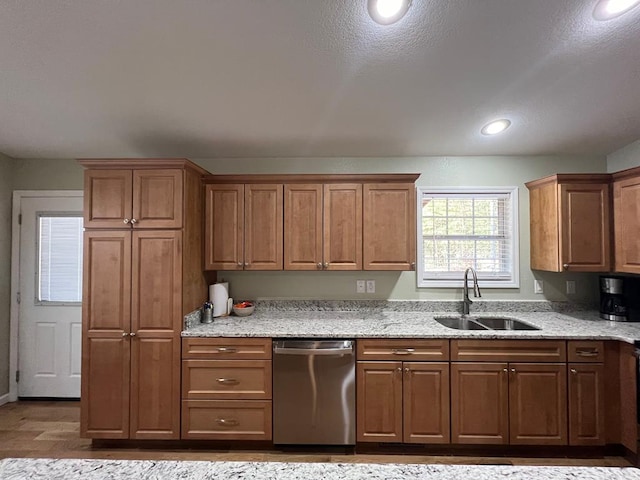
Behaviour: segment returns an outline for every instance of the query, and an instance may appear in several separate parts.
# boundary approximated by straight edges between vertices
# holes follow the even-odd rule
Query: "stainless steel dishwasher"
[[[273,444],[308,445],[355,445],[355,342],[351,340],[275,340],[273,346]]]

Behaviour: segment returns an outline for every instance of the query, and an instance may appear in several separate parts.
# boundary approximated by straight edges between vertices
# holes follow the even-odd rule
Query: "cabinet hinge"
[[[16,370],[15,380],[17,384],[20,380],[20,371],[18,370]]]
[[[17,303],[20,304],[21,302],[21,293],[19,292],[17,292],[16,299]]]
[[[21,212],[18,216],[18,224],[21,225],[22,223],[22,216]]]

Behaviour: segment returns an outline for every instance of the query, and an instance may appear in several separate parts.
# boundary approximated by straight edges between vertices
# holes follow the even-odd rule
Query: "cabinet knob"
[[[326,269],[329,267],[329,263],[325,262],[323,265],[323,268]]]
[[[405,367],[404,371],[407,373],[409,373],[410,370],[409,367]]]
[[[506,373],[508,373],[508,369],[507,368],[503,368],[503,372]]]
[[[245,262],[244,265],[244,267],[249,267],[250,265],[250,263],[249,262]]]
[[[216,419],[216,421],[219,425],[224,426],[238,426],[239,422],[238,421],[234,419],[229,419],[220,418]]]
[[[322,269],[322,263],[317,263],[317,267],[318,269]]]
[[[133,218],[130,220],[131,224],[136,224],[138,222],[137,219]]]
[[[243,265],[243,263],[242,262],[238,262],[237,265],[238,267],[242,267]]]
[[[397,371],[400,372],[402,372],[402,367],[397,367]]]
[[[577,375],[577,370],[572,368],[571,370],[570,368],[570,372],[575,375],[576,373]]]
[[[126,217],[123,221],[124,224],[128,224],[130,223],[130,219],[127,218]]]
[[[569,264],[565,263],[564,265],[563,263],[563,269],[565,270],[569,269]]]
[[[511,373],[516,373],[516,369],[515,368],[511,368]]]
[[[416,270],[415,269],[416,264],[415,262],[411,262],[410,266],[412,271]]]
[[[122,337],[126,337],[130,335],[126,332],[123,332],[122,335]]]
[[[130,335],[128,336],[132,337],[136,336],[136,333],[134,332],[132,332],[128,334]]]

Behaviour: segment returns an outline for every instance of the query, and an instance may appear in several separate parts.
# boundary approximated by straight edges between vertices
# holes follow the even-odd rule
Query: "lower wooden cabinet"
[[[420,362],[372,362],[366,361],[357,363],[357,441],[362,442],[445,443],[449,443],[449,362],[424,363]]]
[[[272,401],[245,401],[231,400],[227,401],[209,400],[182,400],[182,439],[252,440],[272,440]]]
[[[272,378],[271,339],[263,338],[182,338],[182,415],[181,438],[188,439],[231,440],[272,440]]]

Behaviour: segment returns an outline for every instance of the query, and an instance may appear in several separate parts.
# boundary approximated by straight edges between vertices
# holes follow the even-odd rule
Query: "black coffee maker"
[[[620,321],[625,322],[629,320],[627,303],[625,295],[625,279],[621,277],[602,276],[600,279],[600,317],[606,320],[615,321]]]

